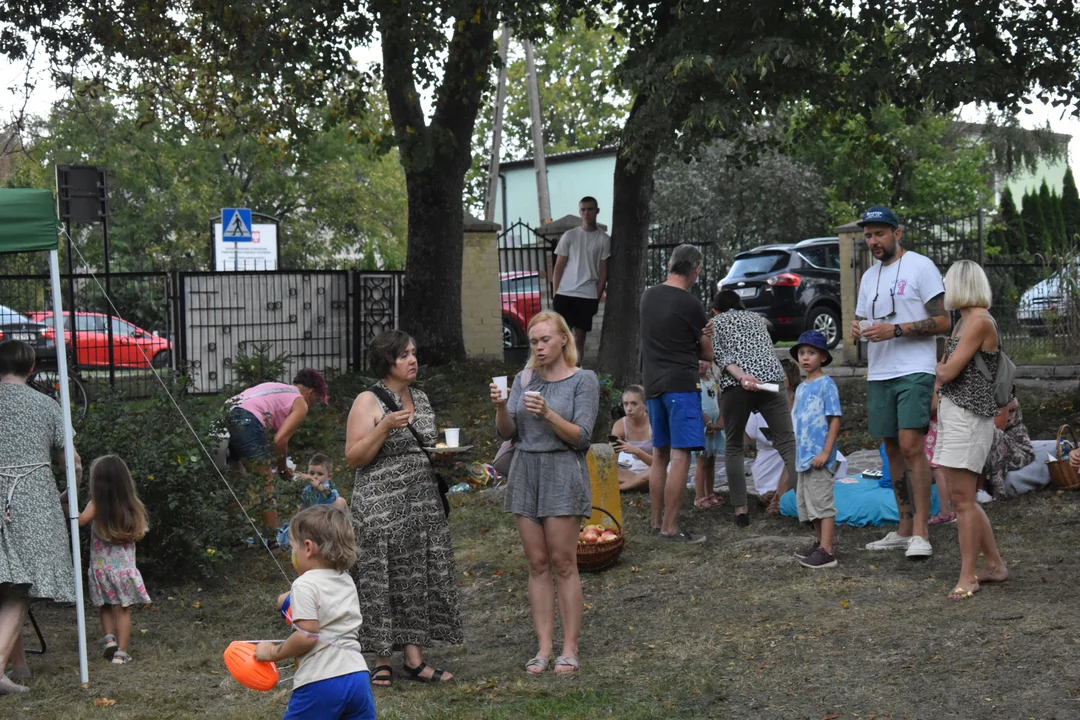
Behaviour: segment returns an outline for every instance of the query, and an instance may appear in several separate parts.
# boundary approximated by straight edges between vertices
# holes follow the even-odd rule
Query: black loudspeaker
[[[60,220],[75,223],[93,223],[102,222],[107,216],[107,178],[105,168],[90,166],[56,166],[57,197],[57,212]]]

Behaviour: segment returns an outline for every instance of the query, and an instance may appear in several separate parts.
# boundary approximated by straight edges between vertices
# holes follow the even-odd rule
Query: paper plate
[[[452,454],[464,452],[472,449],[473,445],[466,445],[468,446],[448,447],[428,447],[422,448],[428,452],[438,454]]]
[[[274,663],[256,660],[254,656],[255,644],[236,641],[228,646],[223,655],[226,666],[231,676],[240,684],[250,689],[260,691],[268,691],[275,688],[279,680],[279,675],[277,667]]]

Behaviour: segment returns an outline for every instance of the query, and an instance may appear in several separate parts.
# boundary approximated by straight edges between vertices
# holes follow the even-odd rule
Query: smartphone
[[[610,444],[614,444],[620,442],[620,438],[617,436],[613,435],[609,435],[608,438]]]

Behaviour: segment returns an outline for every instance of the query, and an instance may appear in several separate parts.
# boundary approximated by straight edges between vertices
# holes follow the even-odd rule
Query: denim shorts
[[[242,460],[261,461],[270,458],[270,452],[267,441],[264,426],[253,413],[238,407],[234,407],[229,412],[228,426],[229,431],[228,462],[237,462]]]
[[[652,431],[654,447],[690,450],[699,450],[705,448],[705,435],[701,404],[701,395],[699,391],[664,393],[657,397],[647,399],[646,404]]]

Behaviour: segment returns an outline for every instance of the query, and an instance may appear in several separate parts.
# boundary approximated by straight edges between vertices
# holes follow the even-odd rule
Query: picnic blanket
[[[898,524],[899,516],[892,488],[881,487],[878,479],[863,478],[861,475],[853,478],[837,478],[834,485],[834,502],[837,512],[836,520],[837,524],[860,527],[864,526]],[[783,516],[798,517],[794,490],[790,490],[781,498],[780,509]],[[931,516],[939,512],[939,504],[936,487],[932,487],[931,504]]]

